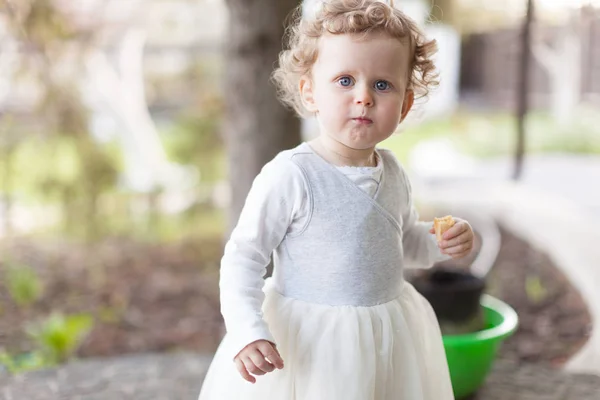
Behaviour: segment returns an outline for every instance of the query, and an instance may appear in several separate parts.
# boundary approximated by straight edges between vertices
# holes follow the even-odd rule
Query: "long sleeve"
[[[408,177],[405,171],[401,168],[404,177],[406,198],[405,209],[402,216],[403,220],[403,246],[405,266],[408,268],[428,268],[437,262],[444,261],[450,259],[451,257],[442,253],[437,244],[435,236],[429,232],[433,224],[430,222],[419,221],[419,215],[413,203],[412,188]]]
[[[300,218],[306,196],[306,188],[302,173],[294,163],[283,157],[278,157],[264,166],[259,175],[255,178],[238,221],[225,248],[220,271],[220,288],[221,310],[229,338],[232,342],[232,359],[248,344],[261,339],[275,342],[262,315],[264,276],[272,252],[281,242],[288,231]]]

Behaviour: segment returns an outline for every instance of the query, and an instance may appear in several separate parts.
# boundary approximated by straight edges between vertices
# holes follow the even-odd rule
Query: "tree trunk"
[[[554,40],[554,46],[547,44],[541,39],[535,39],[535,30],[532,31],[532,41],[531,45],[532,55],[548,74],[550,90],[550,105],[551,113],[560,128],[565,129],[569,127],[574,118],[577,107],[581,101],[582,87],[582,72],[583,66],[582,51],[583,41],[581,25],[584,23],[578,11],[573,13],[568,22]]]
[[[300,120],[277,101],[275,88],[270,81],[270,76],[281,48],[285,18],[297,4],[297,0],[226,0],[230,14],[228,47],[226,57],[225,86],[226,100],[224,131],[232,196],[229,215],[229,232],[236,223],[253,180],[265,163],[272,159],[279,151],[293,147],[300,142]]]
[[[88,49],[85,61],[87,70],[82,83],[82,90],[94,98],[88,105],[95,112],[110,112],[118,124],[117,130],[125,165],[125,176],[129,186],[135,190],[150,193],[160,187],[164,187],[165,183],[178,178],[170,174],[171,169],[156,126],[153,121],[149,111],[144,87],[143,58],[144,45],[146,41],[146,33],[142,30],[131,28],[123,34],[118,46],[118,67],[113,66],[110,60],[110,55],[98,47]]]
[[[515,161],[513,175],[513,180],[519,180],[522,174],[523,165],[525,150],[525,119],[529,106],[529,86],[530,81],[529,72],[529,67],[531,59],[531,52],[530,48],[531,40],[531,27],[533,19],[533,0],[527,0],[527,11],[526,18],[523,25],[523,29],[521,37],[521,57],[519,67],[519,75],[517,91],[517,143],[515,153]]]

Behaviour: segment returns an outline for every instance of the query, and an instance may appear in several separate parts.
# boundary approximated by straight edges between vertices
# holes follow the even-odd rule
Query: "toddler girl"
[[[284,102],[292,106],[301,116],[315,116],[321,133],[316,139],[280,153],[256,177],[238,222],[225,248],[220,276],[221,304],[227,332],[208,371],[199,400],[447,400],[453,396],[440,330],[435,315],[427,302],[403,277],[404,267],[428,267],[441,259],[466,257],[473,244],[473,231],[467,222],[459,219],[438,244],[430,223],[418,222],[407,174],[391,152],[375,147],[391,135],[412,107],[415,96],[423,96],[435,82],[435,69],[431,59],[436,43],[426,40],[416,24],[394,6],[378,0],[325,0],[314,15],[302,17],[300,11],[289,35],[289,49],[282,52],[274,76]],[[273,278],[263,279],[271,254],[274,261]]]

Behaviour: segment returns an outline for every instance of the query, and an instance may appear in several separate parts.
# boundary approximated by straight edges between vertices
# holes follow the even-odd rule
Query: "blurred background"
[[[300,121],[278,104],[269,78],[283,36],[283,21],[298,1],[183,0],[0,0],[0,375],[57,365],[70,359],[180,350],[212,353],[224,334],[218,300],[218,268],[224,241],[235,222],[254,176],[275,154],[317,134],[313,121]],[[489,204],[511,200],[480,191],[481,184],[512,182],[537,193],[536,201],[563,201],[596,221],[600,216],[600,33],[600,0],[587,0],[404,0],[394,2],[418,21],[439,44],[440,88],[418,106],[399,132],[382,145],[394,150],[422,191],[418,199],[424,219],[455,207],[459,200],[439,205],[439,187],[454,195],[460,190]],[[594,312],[582,288],[589,275],[573,279],[556,261],[509,226],[499,226],[503,246],[490,264],[503,265],[506,272],[489,286],[532,321],[504,355],[519,361],[561,366],[589,340]],[[555,309],[558,300],[568,305],[559,314],[539,314],[542,305]],[[579,246],[574,236],[565,239],[565,246]],[[496,221],[498,216],[481,206],[481,211]],[[566,208],[548,206],[551,216]],[[578,317],[566,322],[563,313]]]

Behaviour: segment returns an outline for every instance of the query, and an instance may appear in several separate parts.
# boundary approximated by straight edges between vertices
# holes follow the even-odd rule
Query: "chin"
[[[381,141],[371,135],[352,135],[354,136],[349,138],[343,143],[350,147],[359,150],[369,149],[374,147]]]
[[[389,136],[384,135],[379,132],[375,132],[371,129],[354,129],[345,135],[345,141],[343,141],[349,145],[352,144],[352,147],[365,149],[374,147],[375,145],[384,140]]]
[[[356,150],[362,150],[371,149],[375,147],[377,143],[377,142],[370,140],[351,140],[343,143],[346,145],[346,146]]]

